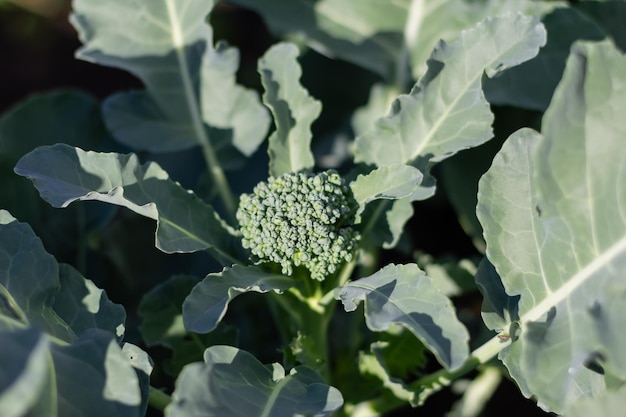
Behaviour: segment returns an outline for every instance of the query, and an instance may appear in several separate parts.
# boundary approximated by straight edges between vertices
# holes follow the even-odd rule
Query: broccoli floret
[[[338,266],[352,259],[360,236],[353,226],[357,204],[350,189],[336,171],[330,170],[316,174],[306,171],[285,174],[256,185],[252,194],[242,194],[237,214],[242,236],[242,245],[260,260],[272,261],[281,265],[283,274],[293,275],[293,267],[302,265],[309,270],[312,278],[322,281],[326,277],[335,272]]]

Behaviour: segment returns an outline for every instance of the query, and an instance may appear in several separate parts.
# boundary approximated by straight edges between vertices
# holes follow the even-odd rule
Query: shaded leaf
[[[265,91],[263,98],[264,103],[271,109],[277,129],[269,138],[268,151],[270,158],[270,175],[276,177],[286,173],[299,171],[306,168],[312,168],[314,164],[314,159],[310,144],[312,136],[311,125],[321,112],[321,103],[310,96],[300,84],[301,69],[296,59],[299,53],[297,47],[292,44],[282,43],[271,47],[259,61],[258,68]]]
[[[302,366],[295,367],[287,376],[281,365],[275,363],[270,366],[263,365],[249,353],[230,346],[212,346],[205,351],[205,363],[196,363],[186,366],[177,381],[171,404],[165,409],[166,417],[198,416],[243,417],[255,416],[290,417],[297,415],[303,415],[319,417],[328,416],[342,405],[343,399],[338,390],[326,384],[312,369]]]
[[[74,4],[71,20],[84,44],[77,54],[78,58],[129,71],[140,79],[146,87],[146,91],[118,93],[108,98],[104,104],[104,115],[108,127],[121,142],[138,149],[160,152],[180,150],[195,146],[216,147],[217,143],[209,127],[228,131],[228,140],[243,153],[248,156],[260,145],[269,127],[268,111],[261,105],[256,94],[235,84],[235,73],[239,64],[238,52],[223,45],[213,48],[212,30],[206,23],[207,16],[213,7],[214,1],[199,2],[185,1],[175,4],[161,0],[145,3],[138,1],[115,1],[105,6],[80,0]]]
[[[44,335],[33,329],[27,329],[14,332],[0,332],[0,355],[3,359],[0,363],[0,414],[4,417],[21,417],[27,415],[34,415],[43,416],[42,411],[46,409],[50,412],[49,416],[55,416],[54,403],[51,397],[45,395],[45,391],[48,386],[51,371],[49,361],[49,339]]]
[[[142,400],[138,378],[127,356],[109,333],[97,329],[93,329],[84,333],[78,341],[69,346],[54,346],[51,352],[54,363],[55,375],[58,399],[59,416],[77,417],[122,416],[139,416]]]
[[[85,278],[71,266],[66,264],[59,264],[59,275],[61,288],[54,298],[53,308],[60,318],[68,324],[75,334],[79,336],[90,328],[100,328],[116,335],[120,344],[124,334],[126,314],[123,306],[110,301],[104,291],[96,286],[92,281]]]
[[[265,293],[269,291],[280,293],[296,284],[293,278],[278,274],[266,272],[257,266],[247,266],[235,265],[231,268],[225,268],[222,272],[209,274],[199,283],[193,289],[183,304],[183,318],[186,329],[194,332],[205,333],[212,331],[225,315],[229,302],[239,295],[248,292],[254,292]]]
[[[596,370],[624,379],[626,375],[623,323],[626,290],[621,272],[626,265],[626,194],[620,184],[626,183],[626,162],[623,145],[624,119],[620,115],[626,103],[626,58],[609,42],[575,44],[562,80],[543,119],[542,136],[530,130],[521,130],[509,139],[480,183],[478,214],[486,234],[487,256],[496,268],[507,294],[520,297],[518,307],[521,326],[518,340],[502,351],[500,356],[526,396],[534,395],[543,408],[558,412],[581,397],[593,397],[604,390],[604,378]]]
[[[4,210],[0,210],[0,287],[3,307],[0,311],[0,325],[3,329],[30,326],[41,329],[58,338],[67,342],[75,340],[76,336],[66,323],[62,321],[53,309],[55,295],[59,292],[60,286],[58,267],[56,260],[46,252],[40,239],[36,237],[29,225],[19,222]]]
[[[182,316],[182,304],[193,288],[201,280],[197,277],[188,275],[174,275],[164,282],[157,285],[144,295],[138,307],[138,313],[142,320],[140,328],[143,339],[148,346],[161,345],[171,348],[175,342],[184,338],[187,332],[184,326]]]
[[[508,68],[533,57],[545,42],[545,31],[538,19],[515,14],[511,14],[496,18],[489,18],[472,29],[462,32],[458,40],[450,44],[441,42],[433,52],[429,61],[429,70],[416,84],[409,95],[402,95],[394,101],[391,113],[378,121],[372,131],[356,138],[355,160],[378,165],[389,165],[401,163],[411,163],[426,174],[433,164],[446,158],[465,148],[476,146],[491,138],[492,134],[491,125],[493,116],[481,91],[481,80],[485,72],[489,78]],[[420,198],[426,198],[434,193],[434,179],[427,175],[422,184],[427,191]]]
[[[383,331],[393,324],[400,324],[406,327],[432,351],[442,365],[450,369],[458,368],[468,356],[468,332],[456,317],[452,302],[434,287],[432,279],[428,277],[415,264],[401,265],[390,264],[371,276],[353,281],[339,288],[336,298],[341,300],[346,311],[354,311],[360,301],[364,301],[367,326],[374,331]]]
[[[97,153],[59,144],[49,147],[40,147],[23,157],[15,167],[16,172],[31,179],[44,199],[55,207],[65,207],[76,200],[98,200],[126,207],[143,216],[157,220],[156,247],[167,253],[180,252],[191,252],[207,249],[222,263],[231,264],[236,261],[239,242],[211,207],[170,179],[167,173],[154,162],[141,165],[134,154]]]
[[[479,265],[475,278],[478,287],[483,297],[483,301],[481,311],[482,318],[485,324],[488,328],[499,332],[503,332],[503,337],[511,337],[515,338],[517,335],[511,332],[517,327],[510,328],[519,318],[518,311],[519,295],[513,296],[509,296],[506,292],[501,280],[494,267],[487,258],[484,258]]]

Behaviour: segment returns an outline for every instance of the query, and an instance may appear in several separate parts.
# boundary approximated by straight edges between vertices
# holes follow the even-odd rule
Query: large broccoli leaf
[[[228,265],[236,262],[239,242],[211,207],[170,179],[167,173],[155,163],[141,165],[134,154],[97,153],[59,144],[49,147],[40,147],[23,157],[15,167],[16,172],[31,179],[44,199],[56,207],[64,207],[77,200],[98,200],[126,207],[143,216],[157,220],[156,247],[165,252],[190,252],[207,249],[220,261]]]
[[[166,408],[165,415],[169,417],[207,416],[236,417],[260,416],[265,417],[290,417],[298,415],[320,417],[328,416],[343,404],[341,393],[333,387],[325,384],[321,378],[310,368],[303,366],[294,367],[287,376],[281,364],[263,365],[249,353],[230,346],[212,346],[205,351],[204,363],[196,363],[186,366],[177,381],[171,404]]]
[[[484,229],[488,257],[495,267],[507,293],[513,297],[518,295],[519,333],[510,334],[514,342],[499,355],[526,396],[535,395],[541,407],[557,412],[581,397],[595,396],[604,389],[604,378],[597,371],[624,380],[626,376],[625,334],[626,290],[622,272],[626,266],[626,156],[624,142],[626,127],[622,114],[626,104],[626,57],[607,41],[599,43],[576,43],[569,57],[563,79],[543,120],[542,135],[528,129],[519,131],[509,138],[480,183],[477,213]]]
[[[402,85],[402,81],[422,74],[428,54],[440,39],[448,41],[455,38],[461,30],[469,28],[488,16],[496,16],[512,10],[535,15],[546,13],[556,5],[528,0],[487,0],[478,2],[469,0],[403,0],[391,2],[387,0],[306,0],[286,2],[281,0],[228,0],[228,1],[254,10],[261,14],[271,29],[279,35],[295,35],[304,39],[310,47],[325,55],[340,58],[377,73],[390,82]]]
[[[249,155],[260,145],[269,127],[269,118],[256,93],[236,85],[235,75],[239,62],[238,51],[219,43],[214,49],[211,28],[206,23],[207,16],[213,7],[214,1],[176,1],[157,0],[148,2],[119,0],[105,3],[80,0],[73,3],[74,11],[71,21],[77,29],[84,45],[77,54],[78,58],[129,71],[144,83],[146,91],[116,93],[104,102],[104,115],[107,125],[118,140],[136,149],[156,151],[175,151],[199,145],[216,149],[232,143],[242,154]]]
[[[43,246],[27,224],[20,223],[3,209],[0,213],[0,341],[0,354],[3,359],[0,363],[0,416],[102,416],[115,415],[130,417],[142,415],[147,405],[147,383],[151,368],[146,354],[138,348],[127,344],[121,349],[119,344],[124,331],[124,308],[109,301],[105,293],[69,266],[57,264],[56,260],[44,250]]]

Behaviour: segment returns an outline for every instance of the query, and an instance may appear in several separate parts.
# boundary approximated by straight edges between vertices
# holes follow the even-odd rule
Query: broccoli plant
[[[624,118],[620,116],[626,105],[625,32],[608,18],[626,15],[623,2],[467,1],[322,1],[234,0],[230,3],[256,10],[279,40],[266,49],[256,65],[261,92],[238,84],[239,50],[213,38],[213,25],[220,27],[214,0],[74,1],[70,19],[83,43],[77,58],[131,72],[145,88],[114,93],[100,102],[86,94],[70,90],[34,96],[0,119],[0,166],[5,194],[0,212],[0,416],[39,416],[340,416],[363,417],[395,415],[401,407],[425,407],[443,391],[455,396],[450,416],[478,416],[505,376],[515,381],[521,393],[546,411],[575,417],[600,408],[607,417],[622,414],[626,374],[623,267],[626,256]],[[315,134],[314,124],[335,101],[318,101],[303,84],[309,47],[376,74],[366,105],[349,109],[350,121],[332,135]],[[445,190],[475,246],[473,257],[445,262],[422,253],[413,240],[416,226],[431,221],[419,208],[441,197]],[[110,300],[124,292],[105,279],[112,274],[129,290],[143,280],[151,283],[123,306]],[[135,242],[137,225],[153,228],[157,224],[149,259]],[[462,307],[464,296],[480,296],[483,310]]]

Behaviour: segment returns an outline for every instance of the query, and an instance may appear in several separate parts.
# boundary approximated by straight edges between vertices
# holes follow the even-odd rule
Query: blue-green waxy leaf
[[[107,330],[116,335],[120,343],[124,334],[126,314],[123,306],[110,301],[104,291],[96,286],[92,281],[85,278],[71,266],[66,264],[59,264],[59,276],[61,288],[54,298],[54,303],[53,307],[58,316],[70,326],[74,333],[79,336],[88,329],[97,328]]]
[[[452,0],[438,1],[416,0],[391,1],[379,0],[305,0],[286,2],[282,0],[230,0],[228,1],[256,11],[263,17],[270,28],[279,36],[292,35],[305,42],[310,47],[325,55],[339,58],[375,72],[389,82],[422,74],[428,54],[440,39],[448,41],[455,38],[461,30],[469,28],[488,16],[495,16],[512,11],[535,15],[543,13],[555,7],[552,2],[548,3],[529,0]]]
[[[0,414],[4,417],[21,417],[27,415],[45,415],[41,412],[45,410],[50,411],[50,417],[55,415],[51,409],[55,406],[50,396],[44,395],[51,370],[49,360],[49,339],[44,335],[33,329],[27,329],[14,332],[0,332],[0,355],[3,359],[0,363]]]
[[[626,103],[626,57],[609,42],[579,43],[574,45],[561,82],[543,119],[542,135],[530,130],[519,131],[509,138],[480,183],[477,213],[484,230],[488,257],[495,267],[507,294],[519,297],[518,311],[520,326],[515,341],[499,354],[525,395],[536,397],[541,407],[556,412],[561,412],[581,397],[593,397],[604,391],[605,379],[598,371],[622,380],[626,379],[626,336],[623,331],[626,314],[626,286],[622,272],[626,267],[626,179],[624,143],[625,121],[622,116]]]
[[[235,265],[231,268],[225,268],[222,272],[209,274],[201,282],[196,285],[183,304],[183,318],[185,326],[188,330],[200,333],[206,333],[214,329],[226,313],[229,302],[240,294],[247,292],[254,292],[265,293],[271,291],[279,293],[295,285],[294,279],[280,274],[266,272],[255,266],[247,266]]]
[[[78,341],[69,346],[53,346],[51,352],[54,363],[55,377],[58,400],[59,416],[78,417],[95,417],[116,416],[139,417],[142,404],[142,395],[137,376],[127,354],[123,352],[111,334],[97,329],[93,329],[84,333]]]
[[[43,330],[60,339],[70,342],[76,337],[67,324],[62,321],[53,309],[54,299],[60,288],[58,265],[55,259],[45,251],[41,241],[27,224],[19,222],[4,210],[0,210],[0,330],[20,328],[31,326]]]
[[[313,167],[314,163],[314,158],[310,147],[312,135],[310,128],[312,123],[319,115],[321,111],[321,103],[310,96],[300,84],[301,69],[296,59],[299,53],[295,44],[281,43],[270,48],[259,61],[258,68],[265,91],[263,98],[264,103],[271,109],[277,129],[269,138],[268,152],[270,157],[270,175],[277,177],[285,173],[294,172]]]
[[[458,40],[449,44],[441,41],[430,56],[428,72],[415,84],[410,94],[400,96],[394,101],[390,115],[377,121],[372,131],[356,138],[355,160],[380,166],[407,163],[412,164],[426,174],[433,165],[463,149],[479,145],[492,137],[491,125],[493,116],[481,90],[481,80],[484,74],[491,77],[508,68],[534,57],[546,40],[545,30],[537,18],[523,16],[519,14],[508,14],[501,17],[487,19],[472,29],[462,32]],[[423,196],[430,196],[434,191],[434,179],[426,175],[423,186],[431,191]]]
[[[193,194],[171,180],[166,172],[155,163],[140,164],[135,154],[100,153],[83,150],[60,144],[49,147],[41,147],[26,155],[18,163],[14,171],[32,180],[43,198],[55,207],[65,207],[76,200],[98,200],[126,207],[145,217],[157,220],[156,247],[165,252],[190,252],[207,249],[220,261],[229,265],[236,261],[239,243],[213,209]]]
[[[239,55],[235,49],[220,45],[214,48],[212,29],[205,21],[215,1],[177,1],[157,0],[146,3],[141,1],[113,1],[105,5],[88,1],[78,0],[73,5],[72,21],[84,45],[77,53],[78,58],[129,71],[140,79],[146,87],[146,91],[117,93],[106,100],[103,107],[106,124],[118,140],[134,148],[159,152],[179,150],[199,145],[218,147],[210,128],[228,131],[229,140],[242,154],[249,155],[260,145],[269,127],[269,115],[254,92],[235,85],[235,73],[239,64]]]
[[[431,279],[414,264],[400,265],[391,264],[372,275],[349,283],[338,290],[336,298],[341,300],[346,311],[354,311],[360,301],[364,301],[367,326],[374,331],[383,331],[393,324],[400,324],[406,327],[428,347],[448,370],[458,368],[469,355],[468,344],[469,336],[466,329],[457,318],[451,301],[436,289]]]
[[[196,363],[186,366],[177,381],[171,404],[165,410],[165,417],[186,417],[195,416],[218,417],[247,417],[251,416],[270,417],[291,417],[297,415],[319,417],[329,416],[343,404],[343,398],[338,390],[324,383],[321,377],[308,367],[300,366],[293,368],[287,376],[281,364],[264,365],[248,352],[229,346],[212,346],[205,351],[204,363]]]
[[[422,181],[422,173],[414,167],[402,164],[382,167],[377,168],[366,175],[359,175],[356,180],[350,183],[350,187],[359,206],[358,214],[360,214],[368,203],[375,200],[382,199],[395,200],[410,196],[415,191]]]
[[[577,402],[568,408],[563,415],[566,417],[586,417],[592,415],[596,415],[606,417],[620,417],[624,414],[624,410],[626,406],[626,386],[623,386],[615,391],[606,392],[596,398],[590,399],[585,399]]]

